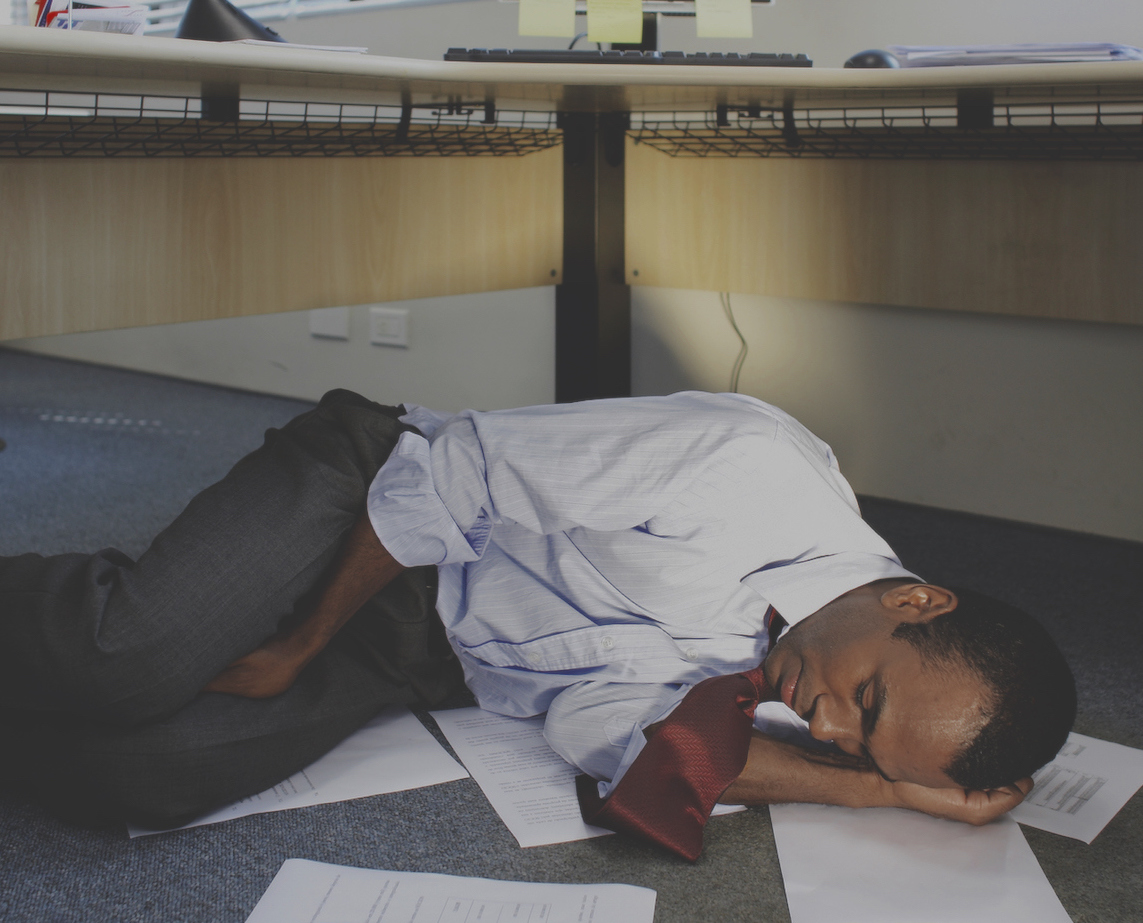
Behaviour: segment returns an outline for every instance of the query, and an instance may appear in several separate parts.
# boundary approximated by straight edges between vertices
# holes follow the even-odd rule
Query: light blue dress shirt
[[[480,706],[511,717],[547,713],[545,735],[557,753],[598,779],[616,779],[642,747],[642,728],[667,714],[691,685],[711,676],[745,670],[760,663],[768,644],[762,621],[770,603],[792,625],[850,589],[887,577],[912,577],[883,540],[867,526],[828,446],[786,413],[755,399],[737,394],[686,392],[664,397],[621,399],[444,416],[413,407],[404,419],[426,434],[405,433],[369,489],[368,514],[382,543],[401,564],[439,566],[438,611]]]

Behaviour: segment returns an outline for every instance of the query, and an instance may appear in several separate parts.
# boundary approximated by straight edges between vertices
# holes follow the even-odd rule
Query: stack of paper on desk
[[[1132,46],[1110,43],[1079,42],[1071,43],[941,46],[906,46],[890,45],[888,49],[904,67],[947,66],[1044,63],[1093,62],[1143,59],[1143,50]]]
[[[405,706],[392,706],[307,768],[266,791],[205,815],[179,829],[216,823],[244,816],[341,801],[438,784],[467,777],[468,773],[456,762]],[[128,826],[132,837],[165,831]]]

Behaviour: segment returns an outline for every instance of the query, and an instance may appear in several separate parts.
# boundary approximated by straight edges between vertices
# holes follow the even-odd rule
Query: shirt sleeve
[[[580,527],[607,533],[641,526],[677,498],[722,449],[742,436],[743,411],[715,395],[685,394],[662,398],[589,402],[484,413],[465,410],[439,427],[430,439],[406,432],[370,487],[367,512],[384,547],[403,565],[466,563],[481,557],[494,525],[507,521],[547,535]],[[770,418],[758,417],[758,426],[772,431]]]
[[[670,714],[690,689],[690,685],[583,682],[567,688],[554,699],[548,711],[544,731],[547,742],[563,758],[584,772],[601,781],[601,795],[606,796],[642,750],[646,740],[642,730]]]
[[[545,737],[554,750],[566,760],[598,780],[599,797],[607,798],[646,746],[645,729],[669,716],[693,687],[689,685],[636,685],[612,683],[584,683],[567,689],[556,699],[545,723]],[[804,747],[830,749],[812,738],[807,723],[779,700],[759,703],[754,716],[754,727],[760,732]]]

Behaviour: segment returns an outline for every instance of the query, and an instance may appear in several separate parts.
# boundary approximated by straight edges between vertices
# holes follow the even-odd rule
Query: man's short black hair
[[[1073,675],[1052,637],[1033,617],[1016,607],[971,590],[950,587],[959,599],[955,609],[923,623],[901,623],[892,636],[909,642],[927,661],[968,668],[990,688],[992,701],[984,728],[953,759],[944,771],[954,782],[969,789],[995,788],[1028,776],[1052,759],[1064,744],[1076,714],[1076,693]]]

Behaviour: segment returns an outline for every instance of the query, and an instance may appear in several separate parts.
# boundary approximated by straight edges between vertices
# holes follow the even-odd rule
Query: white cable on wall
[[[732,309],[730,292],[720,292],[719,297],[725,314],[730,324],[742,345],[731,371],[729,391],[738,393],[740,374],[748,352],[748,345],[736,322]]]

